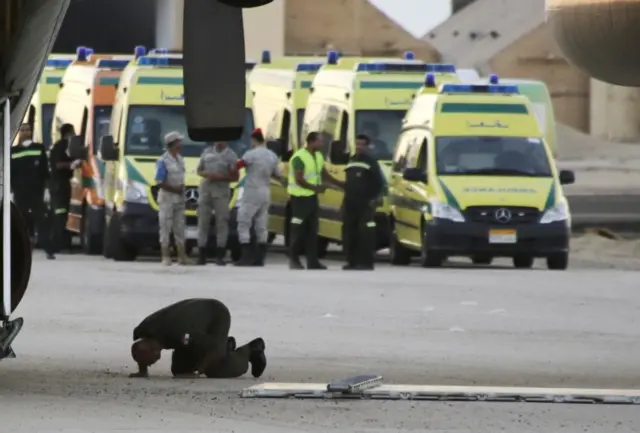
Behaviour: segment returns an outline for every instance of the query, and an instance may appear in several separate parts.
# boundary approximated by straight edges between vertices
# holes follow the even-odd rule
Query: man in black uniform
[[[368,136],[360,134],[356,138],[356,153],[351,158],[346,168],[345,194],[342,207],[343,215],[343,247],[346,255],[347,263],[342,269],[346,270],[373,270],[376,241],[376,226],[374,220],[375,209],[384,187],[384,179],[379,164],[368,152],[370,141]]]
[[[50,193],[54,217],[52,235],[52,246],[57,251],[61,250],[67,238],[66,233],[66,227],[68,211],[71,197],[71,188],[70,181],[73,175],[73,170],[81,165],[81,160],[72,160],[68,153],[69,139],[75,135],[75,131],[73,125],[69,124],[63,124],[60,129],[61,139],[54,143],[50,152],[50,160],[52,177],[51,180]]]
[[[147,317],[134,329],[133,336],[134,342],[131,349],[132,356],[138,365],[138,371],[129,377],[148,377],[148,367],[158,362],[162,349],[173,349],[171,371],[174,377],[196,377],[203,374],[210,378],[236,378],[246,373],[251,362],[251,372],[254,377],[260,377],[266,368],[265,344],[262,338],[258,338],[243,346],[236,349],[234,338],[228,336],[231,317],[228,309],[222,302],[212,299],[189,299],[175,303],[160,310]]]
[[[39,143],[32,143],[32,129],[30,125],[25,123],[19,128],[18,145],[11,147],[11,188],[16,206],[27,221],[31,232],[32,244],[35,245],[35,232],[37,231],[39,240],[47,255],[47,259],[55,259],[50,241],[51,235],[44,199],[44,192],[49,176],[48,162],[45,147]]]

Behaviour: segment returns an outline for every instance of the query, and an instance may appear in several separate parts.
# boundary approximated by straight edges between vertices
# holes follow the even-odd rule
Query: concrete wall
[[[286,0],[286,14],[285,45],[287,54],[325,54],[328,49],[338,49],[348,54],[356,54],[374,56],[397,56],[408,50],[414,51],[419,58],[429,61],[438,61],[440,56],[432,46],[424,41],[417,39],[366,0]]]
[[[270,50],[274,56],[280,56],[285,54],[285,8],[286,4],[285,0],[276,0],[272,3],[263,7],[246,9],[243,12],[245,37],[245,48],[247,58],[259,61],[263,50]]]
[[[637,143],[640,139],[640,89],[612,85],[593,79],[591,79],[591,102],[590,106],[591,122],[591,134],[608,141],[627,142]]]
[[[566,62],[559,51],[548,28],[543,24],[530,33],[495,56],[487,63],[491,70],[498,74],[506,77],[535,79],[545,81],[551,94],[557,121],[587,133],[590,129],[589,96],[590,91],[589,77]]]

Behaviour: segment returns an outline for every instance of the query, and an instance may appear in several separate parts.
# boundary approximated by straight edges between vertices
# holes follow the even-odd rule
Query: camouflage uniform
[[[180,252],[184,250],[185,236],[185,198],[184,194],[177,194],[161,189],[158,194],[159,216],[159,230],[160,244],[163,251],[163,258],[166,259],[166,253],[169,248],[170,236],[173,231],[176,247]],[[183,158],[179,155],[175,159],[169,152],[165,152],[158,161],[159,165],[163,164],[166,170],[166,176],[163,182],[169,186],[178,187],[184,185],[186,173],[185,166]]]
[[[277,155],[265,147],[260,146],[248,151],[242,158],[246,167],[246,176],[244,180],[243,195],[238,210],[238,236],[243,249],[243,257],[239,265],[247,266],[252,264],[263,265],[266,252],[268,233],[268,214],[270,203],[270,185],[272,177],[282,177],[282,173]],[[252,224],[254,229],[259,251],[252,251],[251,240],[251,232]]]
[[[203,178],[200,184],[198,207],[198,246],[202,254],[206,251],[212,213],[215,213],[215,220],[217,251],[217,256],[219,263],[223,260],[228,240],[229,224],[229,204],[231,192],[230,187],[230,182],[224,181],[217,181]],[[203,151],[197,168],[198,172],[203,172],[229,176],[235,168],[238,158],[235,152],[227,147],[220,151],[212,144]]]

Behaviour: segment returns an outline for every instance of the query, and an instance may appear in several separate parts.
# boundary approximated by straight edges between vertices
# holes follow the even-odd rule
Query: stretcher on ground
[[[624,389],[539,388],[529,387],[453,386],[423,385],[384,385],[382,376],[372,375],[361,375],[326,384],[318,383],[266,383],[243,389],[240,395],[244,398],[285,398],[308,399],[359,399],[382,400],[442,401],[511,402],[595,404],[615,404],[636,405],[640,404],[640,390]]]

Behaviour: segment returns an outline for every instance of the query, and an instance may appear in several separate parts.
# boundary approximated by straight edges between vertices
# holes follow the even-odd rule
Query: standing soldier
[[[199,188],[198,211],[198,241],[199,257],[198,264],[205,265],[207,257],[207,246],[212,212],[215,212],[216,241],[217,245],[216,254],[216,265],[225,266],[224,260],[228,238],[229,224],[229,206],[231,191],[229,183],[238,180],[238,174],[235,167],[238,160],[236,153],[224,142],[217,142],[205,148],[201,156],[197,170],[197,174],[203,178]]]
[[[173,233],[179,264],[184,265],[188,264],[185,246],[185,211],[186,205],[184,193],[184,184],[186,174],[184,160],[180,154],[182,137],[178,132],[173,131],[166,134],[163,140],[168,150],[157,160],[155,179],[160,190],[158,194],[159,214],[159,233],[162,256],[162,263],[167,266],[171,265],[170,248],[170,235]]]
[[[346,270],[373,270],[376,245],[376,226],[374,220],[376,203],[383,191],[385,182],[378,162],[368,153],[370,142],[368,136],[360,134],[356,138],[356,153],[351,158],[346,168],[346,176],[344,200],[342,205],[343,217],[343,246],[345,251],[347,263],[342,269]]]
[[[291,197],[291,216],[290,269],[305,269],[299,259],[298,253],[304,246],[306,251],[307,269],[320,270],[328,269],[318,259],[317,242],[319,218],[319,202],[318,195],[324,192],[327,188],[321,183],[325,181],[341,188],[343,183],[330,176],[324,167],[324,158],[322,153],[323,143],[318,132],[310,132],[306,138],[306,147],[299,150],[291,157],[290,164],[291,168],[289,173],[288,192]]]
[[[237,165],[237,169],[246,168],[246,175],[244,179],[244,191],[238,211],[238,235],[242,250],[242,256],[235,266],[263,266],[267,252],[268,230],[268,214],[270,203],[270,185],[272,177],[277,178],[280,182],[285,183],[280,166],[280,161],[276,154],[265,147],[265,142],[263,134],[259,128],[251,133],[252,150],[245,153]],[[254,229],[257,245],[251,243],[251,231],[252,225]]]
[[[32,143],[32,127],[27,123],[21,125],[17,145],[11,148],[11,190],[13,191],[14,201],[24,218],[28,220],[33,244],[35,244],[34,233],[37,232],[40,241],[48,259],[56,259],[50,242],[51,233],[47,218],[44,200],[44,195],[46,184],[49,179],[49,172],[48,161],[45,148],[41,143]]]
[[[68,149],[70,139],[75,135],[75,130],[73,125],[67,123],[62,125],[60,129],[61,139],[54,143],[50,151],[51,177],[50,195],[54,215],[52,239],[52,248],[56,251],[60,251],[63,246],[63,242],[67,244],[68,238],[66,234],[66,228],[68,209],[71,197],[71,186],[70,182],[73,175],[73,171],[82,164],[82,160],[74,160],[69,156]]]

